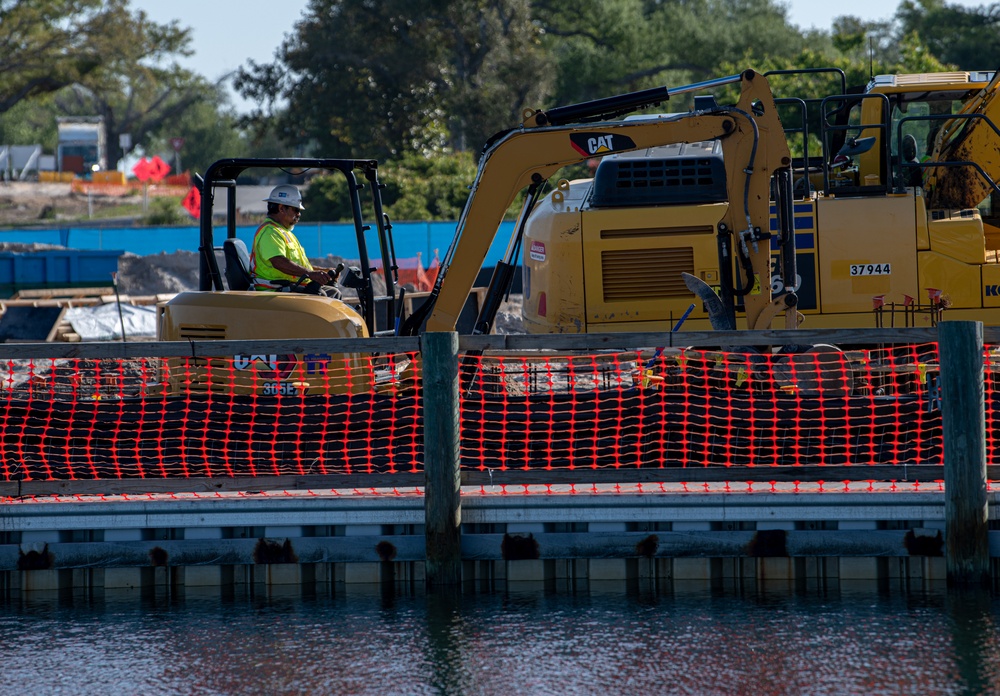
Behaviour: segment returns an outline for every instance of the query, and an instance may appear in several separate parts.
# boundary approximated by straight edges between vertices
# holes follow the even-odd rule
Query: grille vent
[[[620,189],[639,188],[652,188],[710,186],[714,184],[713,160],[703,158],[699,159],[663,160],[637,160],[621,162],[617,172],[616,187]]]
[[[601,240],[614,239],[639,238],[655,237],[659,238],[671,235],[714,234],[714,228],[709,225],[699,225],[697,226],[683,226],[664,228],[604,229],[599,232]]]
[[[726,201],[728,197],[726,186],[726,175],[721,145],[717,140],[697,143],[666,145],[602,158],[595,175],[589,204],[595,208],[646,205],[686,205]]]
[[[691,296],[681,277],[681,272],[694,273],[694,250],[690,247],[684,248],[619,250],[602,251],[602,277],[604,298],[605,302],[655,299],[669,297]]]
[[[181,324],[179,328],[181,340],[227,340],[226,327],[219,326],[185,325]]]

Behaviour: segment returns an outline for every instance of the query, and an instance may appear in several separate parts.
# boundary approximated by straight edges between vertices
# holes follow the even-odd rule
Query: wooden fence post
[[[988,505],[986,483],[986,447],[985,428],[983,326],[981,322],[965,321],[945,321],[938,325],[942,410],[946,529],[945,547],[948,585],[990,585],[990,568],[988,529]]]
[[[460,525],[461,519],[459,452],[460,430],[458,358],[458,335],[454,332],[428,332],[421,337],[425,484],[425,500],[426,580],[429,586],[458,584],[461,579]]]

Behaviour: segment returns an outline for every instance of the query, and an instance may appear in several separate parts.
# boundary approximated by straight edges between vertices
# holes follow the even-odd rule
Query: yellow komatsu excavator
[[[794,158],[792,200],[772,195],[771,221],[773,262],[770,279],[758,259],[753,278],[740,272],[740,248],[728,242],[733,231],[724,211],[734,202],[722,192],[738,188],[739,182],[722,182],[733,170],[723,166],[724,141],[710,139],[602,157],[593,178],[563,182],[535,206],[523,229],[524,321],[529,332],[667,331],[684,315],[683,329],[704,330],[714,324],[708,303],[685,315],[697,293],[677,279],[688,273],[715,287],[751,328],[766,328],[769,319],[752,302],[760,286],[768,285],[775,296],[794,293],[804,326],[814,328],[931,325],[943,316],[1000,324],[1000,229],[992,203],[1000,200],[995,180],[1000,177],[999,80],[993,72],[955,72],[932,74],[876,76],[864,89],[842,89],[814,104],[818,111],[810,115],[805,99],[775,99],[784,118],[788,109],[802,113],[786,120],[797,124],[808,149],[810,121],[824,148],[821,155]],[[792,219],[794,255],[778,245],[783,216]]]

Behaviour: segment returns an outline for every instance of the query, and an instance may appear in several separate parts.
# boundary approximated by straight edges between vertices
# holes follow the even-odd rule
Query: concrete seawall
[[[767,492],[721,492],[721,483],[691,494],[675,483],[641,488],[605,485],[583,488],[559,486],[518,487],[520,494],[466,487],[462,496],[462,579],[464,583],[556,582],[576,586],[596,581],[718,581],[754,579],[812,584],[854,580],[902,581],[908,584],[944,581],[945,498],[941,490],[911,490],[902,485],[862,483],[820,493],[818,487],[780,484]],[[0,519],[0,591],[7,595],[43,590],[262,586],[343,586],[424,581],[424,500],[421,490],[384,490],[202,495],[105,496],[47,499],[5,505]],[[1000,532],[990,533],[992,565],[1000,554]]]

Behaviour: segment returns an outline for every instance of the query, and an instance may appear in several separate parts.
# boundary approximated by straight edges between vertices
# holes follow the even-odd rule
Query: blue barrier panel
[[[63,246],[68,246],[65,240],[69,230],[51,229],[49,230],[6,230],[0,231],[0,242],[5,243],[30,244],[45,244]]]
[[[31,253],[0,252],[0,289],[9,293],[19,289],[49,287],[83,287],[112,285],[112,274],[118,271],[118,259],[124,252],[120,250],[45,250]]]
[[[168,227],[113,227],[89,226],[45,229],[0,230],[0,242],[30,244],[36,243],[56,245],[81,250],[116,249],[142,256],[181,251],[197,252],[200,238],[198,226]],[[415,259],[419,252],[425,267],[430,265],[437,250],[440,257],[444,256],[455,233],[457,222],[393,222],[394,246],[398,260]],[[356,233],[351,223],[310,222],[298,224],[294,230],[310,257],[325,257],[330,255],[351,259],[358,257]],[[514,223],[503,222],[484,261],[484,265],[492,266],[503,257]],[[237,226],[237,235],[250,248],[257,226]],[[378,249],[374,229],[366,232],[370,253],[376,254]],[[225,233],[225,227],[216,227],[216,241],[219,246]]]

